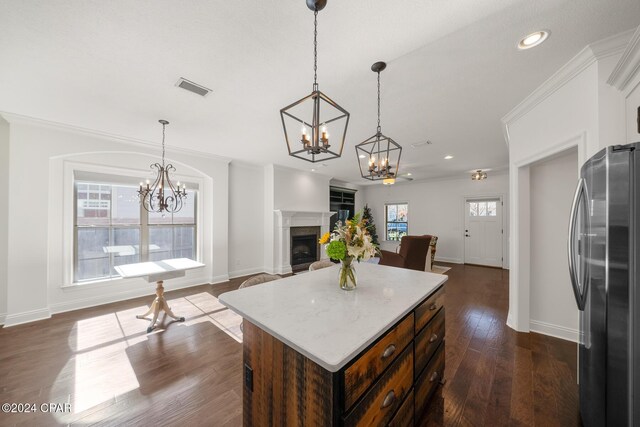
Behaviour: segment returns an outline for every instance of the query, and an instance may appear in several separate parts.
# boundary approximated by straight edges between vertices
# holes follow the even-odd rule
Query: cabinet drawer
[[[442,341],[443,341],[445,333],[445,310],[443,307],[433,318],[429,323],[417,336],[415,344],[415,376],[419,375],[432,357]]]
[[[366,393],[362,399],[345,418],[345,426],[383,426],[388,423],[411,389],[413,380],[413,344],[410,344],[372,388]]]
[[[427,407],[430,399],[436,390],[444,374],[445,364],[444,343],[438,349],[435,355],[429,363],[426,368],[418,378],[415,385],[415,412],[417,419],[420,419],[420,415],[423,414]]]
[[[416,334],[420,332],[423,327],[427,325],[427,324],[444,304],[445,292],[443,285],[441,288],[432,295],[423,303],[415,309],[415,330]]]
[[[406,398],[404,402],[396,414],[388,425],[390,427],[408,427],[413,426],[414,422],[414,401],[413,390],[411,390]]]
[[[344,377],[344,407],[347,411],[360,397],[367,389],[372,384],[376,381],[379,376],[398,356],[413,338],[414,330],[414,315],[412,313],[385,335],[372,347],[361,356],[349,367],[345,370]]]

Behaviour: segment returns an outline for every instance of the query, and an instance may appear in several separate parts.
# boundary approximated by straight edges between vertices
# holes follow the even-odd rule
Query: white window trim
[[[383,241],[386,242],[395,242],[399,244],[401,239],[395,240],[391,240],[387,239],[387,206],[390,205],[399,205],[406,204],[407,206],[407,210],[409,210],[409,205],[411,204],[407,201],[402,201],[394,202],[396,201],[392,201],[388,202],[384,202],[383,210],[384,220],[384,237]],[[409,222],[407,218],[407,235],[409,235]]]
[[[120,168],[94,164],[69,161],[64,161],[63,174],[63,249],[66,261],[63,267],[63,280],[61,288],[83,288],[88,286],[99,285],[115,281],[126,280],[135,280],[116,277],[101,279],[79,283],[74,282],[74,220],[75,216],[74,189],[74,175],[76,171],[91,173],[98,173],[107,175],[139,177],[144,177],[149,173],[149,169],[140,169]],[[203,218],[203,210],[202,191],[204,184],[204,180],[196,176],[175,174],[171,176],[182,182],[190,182],[198,185],[199,199],[196,205],[196,260],[202,263],[202,252],[203,236],[201,222]]]

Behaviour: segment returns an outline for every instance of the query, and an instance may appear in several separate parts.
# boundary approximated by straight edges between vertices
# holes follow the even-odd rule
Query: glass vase
[[[357,285],[357,277],[355,269],[353,263],[353,257],[348,257],[341,261],[341,266],[339,270],[339,285],[341,289],[350,291],[351,290],[355,290]]]

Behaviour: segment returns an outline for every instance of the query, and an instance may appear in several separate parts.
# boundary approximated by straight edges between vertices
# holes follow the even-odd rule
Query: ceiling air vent
[[[212,90],[188,80],[181,77],[176,84],[176,86],[204,97],[210,93]]]
[[[430,145],[433,143],[429,140],[425,140],[427,141],[422,141],[414,143],[413,143],[410,145],[414,148],[417,148],[422,147],[426,145]]]

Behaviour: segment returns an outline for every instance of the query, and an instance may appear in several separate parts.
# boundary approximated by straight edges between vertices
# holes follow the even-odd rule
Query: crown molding
[[[629,85],[640,72],[640,25],[631,38],[621,58],[609,77],[607,83],[621,91],[625,91]]]
[[[572,58],[541,85],[501,119],[504,129],[507,144],[509,143],[508,136],[508,125],[522,117],[581,73],[597,61],[613,55],[622,53],[627,46],[634,30],[629,30],[588,45]]]
[[[110,133],[52,121],[46,120],[9,112],[0,111],[0,117],[4,118],[10,124],[25,124],[61,131],[69,132],[81,135],[96,137],[147,149],[160,150],[161,148],[157,143]],[[202,151],[171,146],[166,151],[176,153],[199,157],[204,157],[229,164],[233,159]]]

